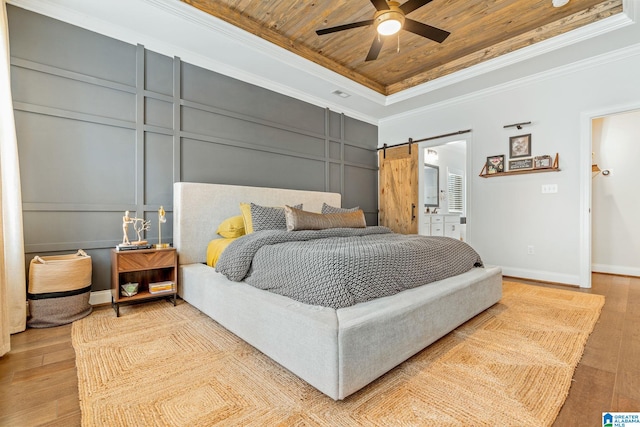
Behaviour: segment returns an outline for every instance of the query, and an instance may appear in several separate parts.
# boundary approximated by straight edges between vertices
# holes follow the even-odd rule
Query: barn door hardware
[[[410,137],[407,142],[396,144],[390,146],[385,142],[382,147],[377,148],[377,150],[383,150],[383,158],[386,158],[386,148],[393,148],[404,145],[409,145],[409,154],[411,154],[411,144],[442,138],[457,135],[468,133],[472,131],[471,129],[467,129],[445,134],[424,138],[418,140],[414,140]]]

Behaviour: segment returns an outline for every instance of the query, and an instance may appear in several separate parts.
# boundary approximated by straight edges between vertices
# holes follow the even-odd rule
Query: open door
[[[408,234],[417,234],[419,217],[418,212],[419,185],[418,164],[419,146],[410,144],[402,146],[379,151],[379,224],[387,227],[397,233]]]

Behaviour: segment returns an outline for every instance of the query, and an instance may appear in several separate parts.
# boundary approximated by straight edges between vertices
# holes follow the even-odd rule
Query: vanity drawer
[[[434,236],[443,236],[444,234],[444,228],[443,224],[432,224],[431,227],[431,235]]]
[[[444,220],[443,216],[437,215],[432,215],[430,216],[431,222],[431,224],[440,224],[444,222]]]

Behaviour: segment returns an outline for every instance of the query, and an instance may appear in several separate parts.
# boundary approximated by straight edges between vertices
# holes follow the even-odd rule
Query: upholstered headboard
[[[173,241],[179,255],[179,264],[202,263],[206,261],[206,249],[210,240],[221,237],[216,233],[218,225],[225,219],[235,215],[240,215],[239,203],[253,203],[265,206],[277,206],[303,204],[303,209],[307,211],[320,212],[323,202],[336,207],[341,207],[341,195],[336,193],[228,185],[199,183],[179,182],[174,184],[173,223]]]

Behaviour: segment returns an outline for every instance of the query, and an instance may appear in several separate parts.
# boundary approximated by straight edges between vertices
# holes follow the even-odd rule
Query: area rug
[[[571,291],[505,282],[501,301],[358,392],[341,401],[334,401],[313,388],[185,302],[176,307],[163,301],[122,307],[119,319],[111,310],[99,310],[72,325],[72,339],[76,354],[82,424],[86,426],[236,426],[395,426],[399,425],[476,426],[543,426],[552,424],[567,396],[575,368],[580,359],[587,339],[599,316],[605,297]]]

